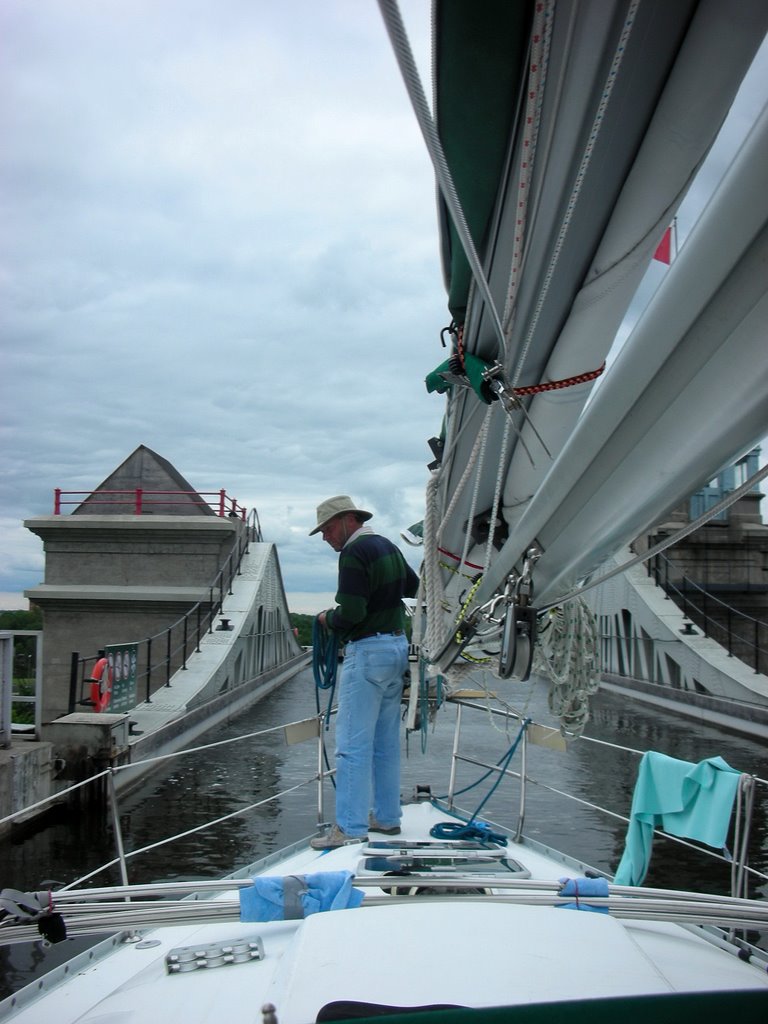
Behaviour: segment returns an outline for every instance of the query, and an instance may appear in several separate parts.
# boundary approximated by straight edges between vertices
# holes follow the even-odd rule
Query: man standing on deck
[[[396,546],[364,524],[373,516],[370,512],[356,508],[351,498],[342,494],[323,501],[317,508],[317,525],[309,535],[319,534],[339,555],[339,573],[335,607],[318,615],[319,624],[347,644],[341,673],[336,731],[336,823],[328,833],[310,841],[314,849],[329,849],[351,842],[366,842],[368,830],[389,835],[400,834],[400,705],[408,655],[403,597],[416,597],[419,579]]]

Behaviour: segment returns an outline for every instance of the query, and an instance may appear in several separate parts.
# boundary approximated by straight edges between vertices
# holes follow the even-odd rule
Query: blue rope
[[[321,626],[316,617],[313,623],[312,639],[313,649],[313,672],[315,684],[318,689],[333,689],[336,684],[338,665],[338,641],[335,635]]]
[[[507,845],[507,837],[502,834],[493,832],[488,824],[481,822],[462,824],[458,822],[445,822],[436,824],[430,831],[430,835],[434,838],[448,840],[478,840],[484,843],[491,842],[502,845]]]
[[[329,698],[325,716],[325,727],[328,731],[330,727],[331,713],[337,679],[339,646],[337,636],[322,627],[316,618],[313,623],[312,641],[313,645],[313,674],[315,683],[316,707],[320,714],[320,690],[330,690]]]
[[[502,835],[492,832],[486,823],[475,821],[485,805],[500,784],[529,724],[532,719],[524,719],[514,742],[506,753],[496,764],[500,769],[495,782],[472,815],[466,825],[453,822],[439,823],[430,830],[430,834],[433,838],[446,839],[478,839],[482,841],[491,841],[506,845],[507,839]],[[479,780],[460,792],[465,792],[477,785],[491,773],[489,769]]]
[[[330,690],[328,704],[324,714],[325,728],[327,732],[330,728],[331,714],[337,678],[339,659],[339,646],[337,636],[322,627],[315,617],[312,633],[313,659],[313,674],[315,685],[315,695],[317,711],[320,715],[320,690]],[[326,767],[330,767],[324,741],[323,744],[323,756]],[[336,786],[335,778],[331,776],[332,786]]]

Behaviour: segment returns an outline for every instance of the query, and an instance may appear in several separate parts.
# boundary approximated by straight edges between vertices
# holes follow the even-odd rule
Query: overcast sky
[[[201,492],[224,488],[241,503],[258,509],[265,538],[276,543],[291,609],[310,612],[325,607],[336,583],[336,556],[317,538],[307,538],[319,500],[343,492],[376,514],[375,525],[391,538],[422,516],[429,437],[439,432],[444,402],[426,393],[423,377],[445,357],[438,334],[448,321],[439,263],[432,173],[376,4],[367,0],[1,0],[0,114],[3,144],[0,156],[0,328],[4,353],[0,481],[0,608],[26,607],[20,592],[43,581],[43,547],[21,521],[52,512],[53,489],[92,490],[141,443],[163,455]],[[429,0],[407,0],[403,7],[414,45],[423,60],[428,51]],[[746,108],[766,100],[765,60],[760,72]]]
[[[223,488],[242,503],[258,509],[265,537],[277,544],[286,588],[290,592],[333,591],[337,558],[318,538],[307,539],[319,500],[343,492],[376,513],[377,527],[392,536],[421,517],[430,453],[425,440],[440,430],[442,398],[427,395],[423,377],[444,358],[438,332],[448,321],[438,257],[432,172],[375,2],[356,0],[33,0],[5,0],[0,4],[2,127],[2,333],[5,356],[0,513],[0,608],[20,604],[12,595],[42,581],[42,545],[20,522],[52,511],[53,488],[93,489],[141,443],[165,456],[199,491]],[[428,2],[409,3],[408,25],[421,52],[428,53]]]

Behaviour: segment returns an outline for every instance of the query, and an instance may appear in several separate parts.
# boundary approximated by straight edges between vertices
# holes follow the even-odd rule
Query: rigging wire
[[[400,12],[397,0],[378,0],[379,6],[404,83],[433,165],[438,186],[449,210],[477,286],[487,306],[490,319],[499,344],[499,351],[503,356],[506,352],[506,339],[499,315],[492,297],[489,285],[481,264],[458,196],[433,117],[428,104]]]

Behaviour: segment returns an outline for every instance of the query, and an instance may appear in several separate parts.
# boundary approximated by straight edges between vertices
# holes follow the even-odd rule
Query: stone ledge
[[[43,601],[79,601],[88,600],[105,601],[170,603],[187,602],[194,604],[209,600],[210,587],[196,587],[77,585],[64,586],[48,584],[42,584],[36,587],[24,591],[24,596],[36,603]],[[214,601],[217,597],[218,589],[214,588]]]
[[[149,529],[186,531],[191,530],[234,532],[243,521],[226,516],[222,517],[215,514],[210,516],[154,515],[150,514],[140,515],[119,514],[109,515],[89,515],[49,516],[25,520],[23,526],[35,533],[38,529],[71,530],[95,530],[112,529],[141,531]]]

